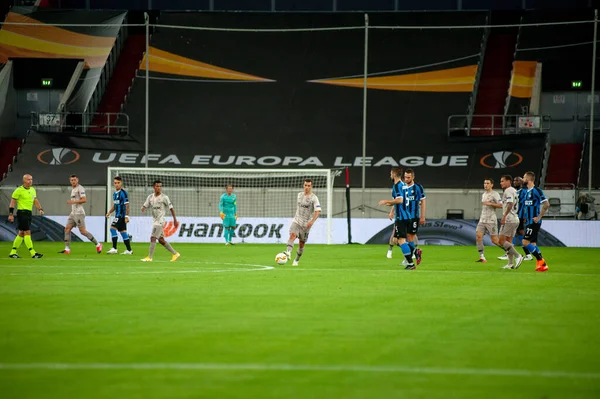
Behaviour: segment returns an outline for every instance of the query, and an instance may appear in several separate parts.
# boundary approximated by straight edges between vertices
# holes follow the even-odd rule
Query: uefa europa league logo
[[[480,164],[487,168],[500,169],[513,167],[519,164],[523,161],[523,157],[519,154],[514,152],[506,151],[498,151],[493,153],[486,155],[480,159]]]
[[[44,164],[56,166],[57,165],[68,165],[78,161],[81,155],[76,151],[72,150],[68,148],[54,148],[40,152],[37,156],[38,161]]]

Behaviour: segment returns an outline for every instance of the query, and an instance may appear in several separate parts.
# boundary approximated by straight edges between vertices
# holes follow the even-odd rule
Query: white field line
[[[600,373],[590,372],[572,372],[557,370],[541,370],[465,368],[426,367],[359,365],[319,365],[285,364],[235,363],[0,363],[0,370],[55,370],[59,371],[80,370],[170,370],[197,371],[303,371],[326,372],[358,372],[381,373],[410,374],[455,375],[526,377],[563,378],[588,379],[600,379]]]
[[[178,270],[165,269],[155,270],[144,270],[144,268],[152,267],[155,262],[166,263],[172,263],[168,261],[154,261],[150,263],[143,263],[138,261],[140,266],[134,270],[96,270],[78,271],[56,272],[43,272],[39,273],[36,271],[23,272],[3,273],[4,275],[15,276],[29,276],[42,275],[46,276],[53,275],[127,275],[150,274],[183,274],[206,273],[243,272],[261,271],[274,269],[274,267],[265,265],[237,263],[209,262],[173,262],[174,266],[180,263],[196,265],[202,264],[219,266],[220,268],[209,268]],[[0,270],[4,267],[36,269],[55,268],[65,268],[65,266],[49,265],[41,265],[37,266],[33,265],[22,266],[14,265],[1,265]],[[84,261],[88,259],[79,259],[69,258],[68,261]],[[223,266],[243,266],[241,267],[223,268]]]

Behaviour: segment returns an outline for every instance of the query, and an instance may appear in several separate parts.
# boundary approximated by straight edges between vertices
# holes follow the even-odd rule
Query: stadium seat
[[[447,212],[447,219],[464,219],[464,210],[462,209],[448,209]]]
[[[557,214],[559,214],[561,209],[561,202],[560,198],[549,198],[548,200],[550,205],[549,212]]]

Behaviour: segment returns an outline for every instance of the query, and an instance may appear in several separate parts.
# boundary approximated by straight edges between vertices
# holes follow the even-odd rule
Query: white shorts
[[[486,232],[488,232],[490,236],[497,236],[498,234],[498,228],[497,223],[480,223],[482,222],[478,223],[476,228],[476,232],[480,232],[484,234],[484,236]]]
[[[294,222],[291,223],[289,232],[294,234],[298,237],[300,241],[305,242],[307,242],[310,230],[305,227],[300,226],[299,224],[294,221]]]
[[[85,220],[85,214],[75,214],[71,213],[68,218],[67,222],[67,226],[70,225],[73,227],[85,228],[86,227]]]
[[[500,235],[503,236],[509,237],[513,237],[516,235],[517,229],[519,225],[519,222],[517,222],[511,223],[507,222],[503,225],[501,225],[500,231]]]
[[[159,239],[164,237],[164,229],[163,231],[164,224],[153,224],[152,229],[151,237],[155,237],[155,238]]]

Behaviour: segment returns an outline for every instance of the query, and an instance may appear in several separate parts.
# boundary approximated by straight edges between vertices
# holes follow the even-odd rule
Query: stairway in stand
[[[482,115],[503,115],[505,103],[509,88],[517,36],[517,31],[493,29],[488,38],[486,52],[483,62],[480,80],[471,132],[472,136],[502,135],[502,130],[495,130],[502,127],[502,118],[490,118]]]
[[[96,115],[92,122],[93,126],[102,126],[90,129],[91,132],[98,133],[117,134],[119,129],[109,127],[116,122],[117,117],[116,113],[119,113],[135,77],[137,71],[145,50],[145,34],[133,34],[128,37],[119,58],[112,76],[98,108],[97,113],[111,113],[108,115]]]
[[[509,90],[519,30],[515,27],[505,28],[498,28],[492,27],[490,29],[480,74],[478,90],[475,104],[474,115],[470,135],[476,136],[502,135],[502,117]],[[520,14],[509,11],[492,11],[489,20],[491,26],[498,25],[514,25],[520,23]],[[484,115],[500,115],[492,121],[491,117]]]

